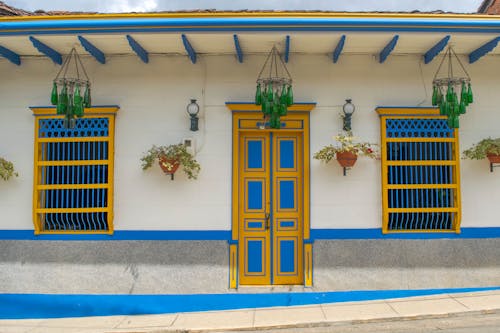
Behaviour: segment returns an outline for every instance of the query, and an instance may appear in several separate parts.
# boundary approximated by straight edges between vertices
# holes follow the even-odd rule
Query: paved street
[[[304,327],[285,327],[278,329],[265,330],[263,329],[258,330],[230,331],[234,333],[253,332],[280,333],[321,333],[325,332],[342,333],[373,333],[377,332],[402,333],[426,333],[430,332],[449,333],[500,333],[500,311],[490,312],[492,313],[469,313],[456,315],[452,315],[442,318],[420,319],[410,319],[391,321],[382,320],[363,323],[336,323],[326,326]],[[220,333],[229,331],[215,331]],[[209,332],[214,333],[214,331]]]

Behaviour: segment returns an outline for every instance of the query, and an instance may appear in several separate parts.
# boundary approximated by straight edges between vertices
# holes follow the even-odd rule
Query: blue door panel
[[[263,166],[263,141],[261,140],[251,140],[247,141],[247,168],[250,169],[261,169]]]
[[[247,273],[263,273],[263,240],[247,240]]]
[[[250,209],[254,209],[259,210],[263,209],[263,182],[259,180],[260,181],[248,181],[247,184],[247,208]]]
[[[279,261],[280,259],[280,273],[291,273],[295,272],[295,240],[279,240],[280,256]]]
[[[280,169],[285,168],[293,168],[295,167],[294,140],[280,140],[279,145],[279,151],[280,155],[279,159],[280,163],[279,167]]]
[[[278,182],[279,186],[279,200],[280,198],[279,207],[281,209],[294,209],[295,207],[295,181],[291,180],[281,180]]]

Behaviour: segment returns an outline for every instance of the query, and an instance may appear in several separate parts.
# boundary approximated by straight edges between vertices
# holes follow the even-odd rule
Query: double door
[[[240,284],[261,285],[303,284],[304,276],[303,262],[304,208],[304,144],[303,131],[263,129],[263,130],[239,131],[238,156],[238,240],[238,276]]]

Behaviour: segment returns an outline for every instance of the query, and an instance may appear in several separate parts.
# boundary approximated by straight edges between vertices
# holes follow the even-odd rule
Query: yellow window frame
[[[41,234],[112,234],[114,230],[113,221],[114,165],[114,137],[115,117],[119,107],[117,106],[111,106],[107,107],[94,107],[86,109],[84,118],[106,118],[108,121],[108,136],[82,137],[39,137],[40,119],[52,119],[63,118],[63,116],[57,115],[55,107],[32,107],[31,109],[35,117],[34,136],[34,168],[33,191],[33,215],[34,231],[36,235]],[[103,189],[107,189],[106,207],[67,208],[44,208],[43,197],[39,194],[45,190],[63,190],[66,189],[70,190]],[[42,167],[51,166],[83,166],[85,165],[89,166],[102,165],[107,165],[107,183],[47,184],[42,184]],[[60,160],[54,161],[42,160],[42,145],[48,143],[62,143],[65,142],[77,143],[88,142],[98,142],[107,143],[107,159],[93,160]],[[107,213],[107,230],[44,230],[44,218],[46,213],[96,213],[98,212]]]
[[[444,116],[440,116],[438,108],[395,108],[379,107],[376,110],[380,117],[381,133],[381,156],[382,190],[382,230],[384,234],[393,233],[434,232],[451,232],[460,233],[461,214],[460,173],[460,159],[458,130],[454,128],[452,137],[444,138],[436,137],[429,138],[415,137],[387,138],[387,129],[386,125],[388,119],[448,119]],[[451,158],[448,160],[388,160],[388,154],[387,147],[389,142],[402,143],[420,142],[425,143],[447,143],[451,144]],[[437,183],[389,184],[388,174],[390,166],[451,166],[451,183]],[[453,194],[450,207],[437,207],[389,208],[389,190],[416,190],[424,191],[433,189],[437,191],[442,190],[450,190]],[[432,228],[416,229],[400,229],[394,230],[389,227],[389,213],[407,213],[413,216],[419,213],[452,213],[451,228],[441,229]]]

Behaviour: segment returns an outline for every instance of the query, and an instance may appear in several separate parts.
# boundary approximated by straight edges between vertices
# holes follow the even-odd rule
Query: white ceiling
[[[298,33],[237,33],[243,54],[268,53],[274,44],[283,52],[285,48],[285,37],[290,35],[290,53],[321,54],[331,54],[335,48],[342,35],[346,36],[345,44],[341,54],[369,54],[378,55],[395,34],[385,32],[367,32],[329,33],[325,32],[317,33],[302,32]],[[149,53],[156,54],[182,54],[187,55],[180,33],[135,33],[130,35]],[[185,33],[197,54],[235,54],[236,52],[232,33]],[[444,33],[398,33],[399,37],[397,44],[391,54],[411,54],[422,55],[448,34]],[[128,42],[125,34],[80,34],[99,49],[106,55],[125,54],[135,54]],[[448,45],[453,45],[455,53],[467,55],[495,37],[490,34],[479,34],[458,33],[452,34]],[[63,55],[67,55],[74,46],[81,55],[87,53],[80,44],[77,35],[32,35]],[[13,51],[22,56],[44,56],[33,45],[27,36],[1,36],[0,45]],[[500,47],[493,50],[490,54],[500,54]]]

